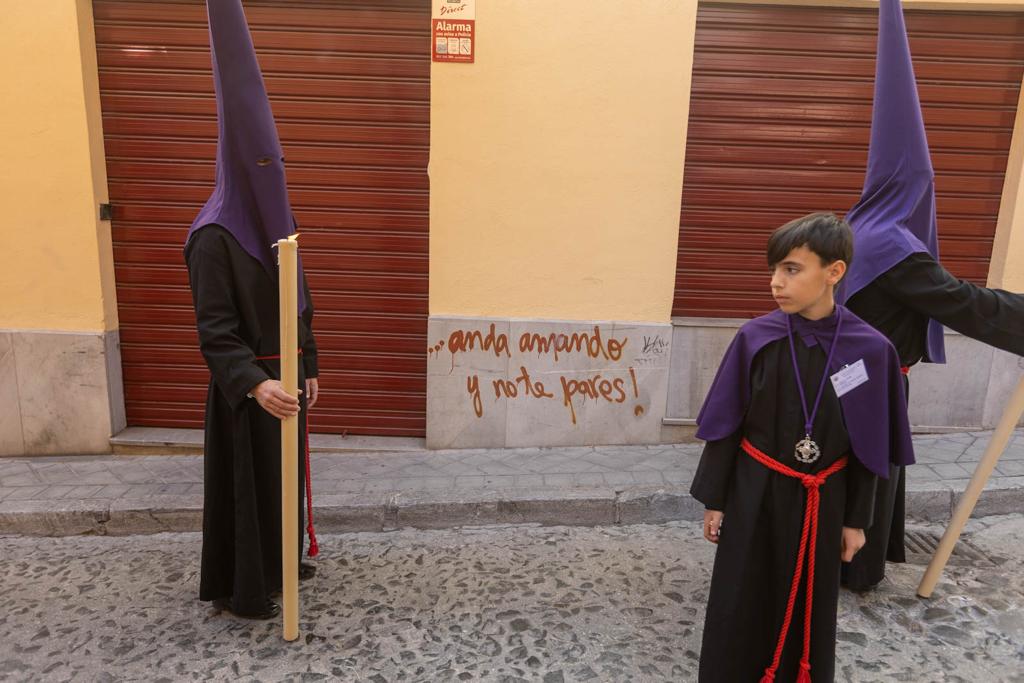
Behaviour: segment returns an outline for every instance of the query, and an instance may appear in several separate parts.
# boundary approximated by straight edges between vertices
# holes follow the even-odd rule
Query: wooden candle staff
[[[298,569],[299,564],[298,513],[298,415],[282,420],[281,430],[282,580],[283,637],[287,641],[295,641],[299,636]],[[297,280],[297,235],[277,241],[279,268],[280,366],[283,389],[292,396],[298,397]]]
[[[1024,378],[1022,378],[999,422],[965,492],[962,497],[929,565],[918,587],[917,594],[924,598],[930,597],[953,550],[993,470],[1004,451],[1024,411]]]

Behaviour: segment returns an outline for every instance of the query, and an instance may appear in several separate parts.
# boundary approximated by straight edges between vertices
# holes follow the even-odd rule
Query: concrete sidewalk
[[[427,528],[516,523],[597,525],[699,519],[703,508],[687,494],[701,448],[700,444],[430,451],[402,442],[393,451],[313,452],[312,464],[316,526],[324,532],[377,531],[406,527]],[[118,535],[200,530],[202,510],[202,457],[194,455],[117,455],[15,458],[0,458],[0,533],[47,535],[102,534]],[[918,464],[908,470],[908,515],[935,522],[948,519],[992,434],[988,432],[915,436]],[[974,515],[978,516],[1024,511],[1024,430],[1018,430],[999,464]]]

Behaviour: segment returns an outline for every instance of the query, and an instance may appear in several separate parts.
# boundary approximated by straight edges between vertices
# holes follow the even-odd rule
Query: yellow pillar
[[[0,132],[4,140],[4,162],[0,167],[0,199],[5,262],[0,274],[0,431],[0,454],[82,452],[106,452],[110,434],[124,425],[110,223],[99,220],[99,204],[108,200],[91,0],[6,0],[0,30],[0,92],[6,105],[0,113]]]
[[[1024,293],[1024,84],[1022,84],[1009,156],[993,248],[988,281],[987,285]]]

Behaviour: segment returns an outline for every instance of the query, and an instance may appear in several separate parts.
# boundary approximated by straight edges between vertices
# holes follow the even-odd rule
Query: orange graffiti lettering
[[[598,374],[588,379],[574,380],[561,377],[561,382],[563,398],[563,403],[570,411],[572,423],[576,425],[576,417],[573,399],[576,395],[595,400],[600,398],[610,402],[620,404],[626,401],[625,381],[622,377],[612,380],[604,379]]]
[[[482,401],[479,389],[479,379],[477,375],[472,375],[467,378],[467,392],[471,395],[475,413],[478,418],[483,416],[483,412]]]
[[[493,386],[496,399],[501,398],[503,393],[508,398],[514,398],[518,396],[518,389],[516,383],[508,380],[498,379],[493,381]]]
[[[496,334],[495,324],[492,323],[486,335],[477,330],[456,330],[451,333],[448,340],[448,348],[453,357],[460,352],[472,351],[478,349],[484,351],[492,351],[497,358],[503,354],[510,357],[508,338],[504,333]]]
[[[564,376],[560,377],[563,393],[563,404],[570,410],[571,420],[572,424],[576,425],[576,416],[574,406],[572,402],[572,396],[574,392],[569,385],[574,382],[571,380],[567,380]]]
[[[539,355],[553,353],[557,362],[560,353],[585,353],[591,358],[597,358],[601,357],[607,360],[616,361],[620,360],[628,339],[619,340],[611,337],[607,342],[603,340],[599,326],[595,325],[592,333],[574,333],[570,335],[551,333],[546,336],[536,333],[524,332],[519,339],[519,350],[524,353],[531,353],[535,352]]]
[[[525,387],[526,395],[533,396],[539,398],[554,398],[554,395],[546,391],[543,383],[538,381],[536,382],[532,381],[530,376],[525,366],[520,366],[521,374],[515,380],[516,384],[523,383]]]

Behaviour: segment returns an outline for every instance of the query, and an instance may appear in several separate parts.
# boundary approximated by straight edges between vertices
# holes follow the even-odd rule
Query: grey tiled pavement
[[[686,494],[699,457],[700,444],[429,451],[312,453],[314,503],[328,530],[367,530],[397,526],[454,526],[476,522],[619,523],[695,517],[700,508]],[[202,504],[202,456],[182,455],[111,456],[0,458],[0,531],[32,533],[131,533],[196,529]],[[970,478],[992,432],[915,436],[918,464],[908,471],[908,514],[932,520],[947,516]],[[979,515],[1024,510],[1024,430],[1017,431],[988,485]],[[118,527],[118,515],[134,515],[130,522]]]

